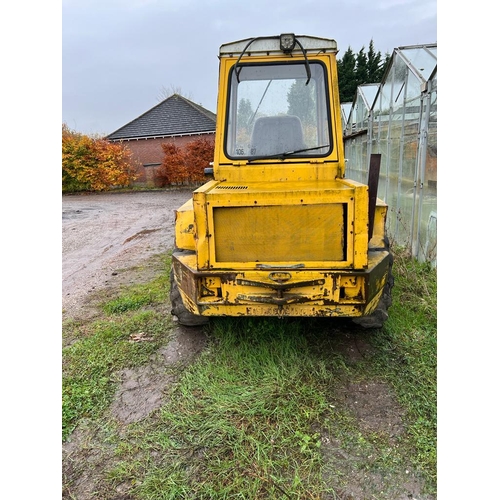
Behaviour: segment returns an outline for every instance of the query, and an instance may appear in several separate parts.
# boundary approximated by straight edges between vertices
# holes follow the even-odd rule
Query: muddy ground
[[[115,193],[62,196],[62,297],[63,319],[90,313],[82,306],[91,293],[104,288],[116,287],[120,281],[124,283],[135,278],[127,277],[127,269],[131,269],[155,255],[166,252],[173,246],[174,210],[191,197],[189,190],[127,193]]]
[[[191,197],[191,191],[177,190],[128,193],[115,193],[62,196],[62,319],[89,319],[98,314],[95,305],[102,294],[110,295],[122,285],[150,281],[162,268],[154,263],[157,256],[170,250],[174,243],[174,210]],[[164,388],[173,381],[164,368],[170,364],[189,363],[205,348],[206,339],[202,328],[185,328],[177,325],[171,341],[153,356],[149,365],[137,370],[126,370],[120,374],[121,382],[111,409],[114,415],[124,426],[139,420],[163,404]],[[62,448],[63,498],[85,500],[99,498],[96,486],[100,480],[98,472],[107,458],[99,454],[100,446],[89,446],[90,437],[85,428],[77,428]],[[391,435],[395,437],[403,431],[402,414],[387,385],[378,382],[370,385],[353,383],[345,387],[346,398],[362,427],[375,432],[391,429]],[[342,498],[353,500],[380,498],[373,493],[383,486],[380,478],[358,476],[344,492]],[[435,497],[423,495],[421,482],[411,474],[407,477],[394,479],[398,483],[393,500],[413,499],[431,500]],[[362,358],[369,346],[361,338],[347,330],[336,332],[342,339],[343,354],[353,362]],[[339,454],[339,448],[324,436],[323,445],[326,453]],[[126,484],[117,488],[115,499],[133,499],[127,493]],[[139,266],[147,260],[151,265]]]

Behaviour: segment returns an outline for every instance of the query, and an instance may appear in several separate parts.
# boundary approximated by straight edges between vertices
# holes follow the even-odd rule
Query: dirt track
[[[62,196],[62,299],[63,317],[73,317],[78,316],[88,293],[94,292],[120,280],[120,269],[129,268],[138,264],[154,254],[163,253],[174,245],[174,211],[191,196],[191,190],[179,190],[177,191],[166,191],[77,195]]]

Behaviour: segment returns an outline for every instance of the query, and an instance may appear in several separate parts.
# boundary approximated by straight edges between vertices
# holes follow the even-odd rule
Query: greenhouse
[[[389,207],[387,218],[388,237],[397,245],[407,247],[418,260],[437,265],[437,44],[400,47],[394,50],[387,70],[381,83],[360,85],[353,102],[342,104],[346,166],[346,176],[366,184],[371,154],[381,154],[381,162],[378,195]]]

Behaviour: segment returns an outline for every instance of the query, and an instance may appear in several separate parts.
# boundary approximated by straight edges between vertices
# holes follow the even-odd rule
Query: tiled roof
[[[177,136],[189,134],[195,134],[211,132],[215,132],[215,127],[216,115],[209,111],[178,94],[174,94],[151,109],[132,121],[107,136],[108,140],[117,140],[171,136]]]

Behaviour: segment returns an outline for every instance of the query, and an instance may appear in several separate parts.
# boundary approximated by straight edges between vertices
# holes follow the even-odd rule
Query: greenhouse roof
[[[342,103],[342,117],[344,121],[344,127],[348,133],[357,133],[366,128],[367,123],[365,123],[377,101],[382,100],[381,93],[383,88],[393,86],[396,80],[399,87],[396,93],[397,97],[406,83],[405,98],[407,112],[410,112],[410,101],[420,99],[422,92],[436,91],[437,85],[437,43],[398,47],[394,49],[392,56],[381,83],[362,84],[357,87],[354,103]],[[399,103],[393,103],[393,111],[401,107]],[[394,77],[394,70],[398,73]],[[350,105],[350,112],[347,110]],[[408,76],[403,77],[403,73]],[[410,74],[414,77],[409,78]]]
[[[350,111],[353,103],[351,102],[347,102],[349,103],[341,103],[341,107],[342,117],[345,123],[347,123]]]
[[[358,95],[362,98],[366,105],[367,109],[371,109],[378,91],[380,85],[378,82],[373,84],[362,84],[357,87],[357,91]]]
[[[433,44],[429,45],[420,45],[401,47],[395,49],[395,53],[402,57],[410,69],[422,82],[426,82],[429,80],[437,65],[437,44]]]

